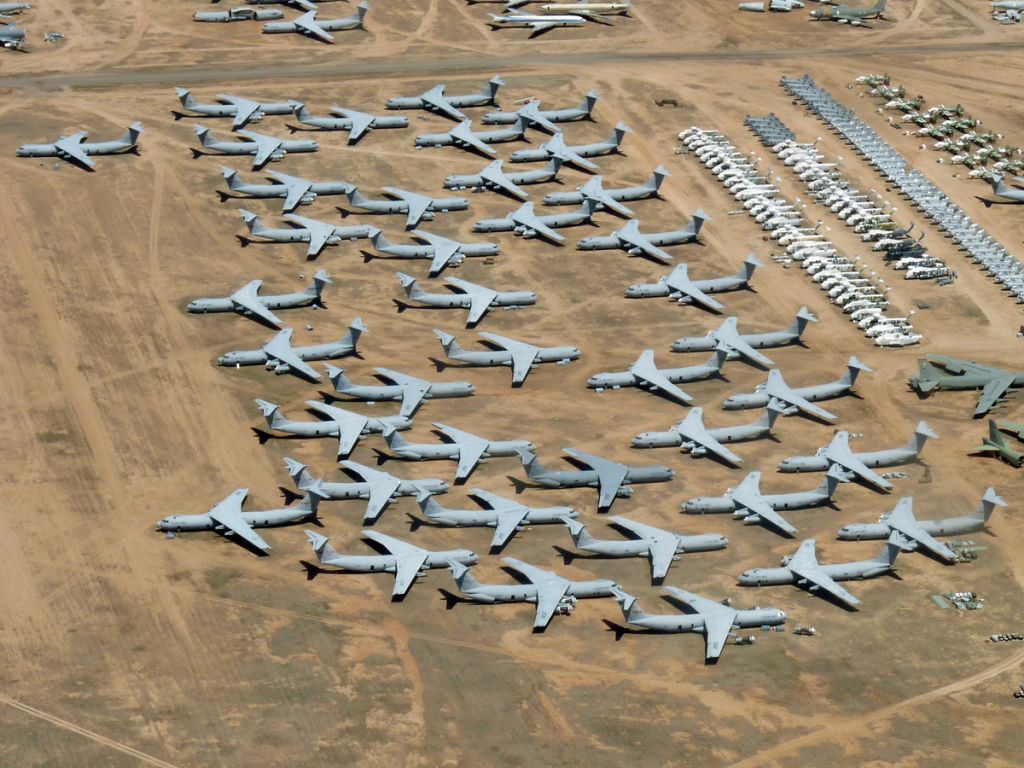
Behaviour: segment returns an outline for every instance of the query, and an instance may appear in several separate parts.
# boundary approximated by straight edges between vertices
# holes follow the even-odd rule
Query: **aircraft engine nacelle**
[[[300,204],[310,204],[317,199],[317,195],[315,192],[307,192],[301,196],[300,200]]]
[[[329,245],[338,245],[342,239],[339,235],[335,234],[330,236],[327,240]]]
[[[567,604],[559,604],[556,609],[555,613],[559,615],[569,615],[574,611],[574,606]]]
[[[261,111],[255,111],[249,118],[248,122],[260,122],[264,118],[265,114]]]
[[[702,457],[707,455],[708,451],[704,446],[696,445],[690,445],[689,450],[691,457],[696,458]]]
[[[627,498],[631,497],[633,493],[633,489],[628,487],[619,487],[616,492],[616,496],[620,498]]]
[[[285,157],[287,153],[284,151],[279,149],[274,151],[271,155],[270,158],[271,161],[279,161]]]
[[[426,211],[422,216],[422,221],[432,221],[435,217],[435,213],[432,211]]]
[[[626,251],[631,255],[640,255],[643,251],[639,248],[635,247],[631,247]]]
[[[267,366],[266,366],[268,370],[272,370],[275,374],[280,375],[288,373],[291,369],[288,364],[276,361],[268,361]]]

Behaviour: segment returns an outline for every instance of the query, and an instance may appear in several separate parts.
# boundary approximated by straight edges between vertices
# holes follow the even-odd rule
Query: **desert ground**
[[[886,194],[960,276],[952,287],[902,280],[825,208],[808,207],[845,253],[860,255],[887,280],[894,310],[911,311],[924,343],[904,350],[875,348],[801,271],[769,260],[779,250],[694,157],[676,153],[678,132],[692,125],[719,130],[778,174],[790,199],[803,189],[741,123],[746,115],[774,112],[804,141],[815,140],[861,188],[884,190],[875,172],[780,89],[779,76],[809,73],[886,137],[1013,252],[1024,239],[1020,207],[982,204],[988,191],[887,125],[875,101],[846,86],[865,72],[885,72],[930,103],[961,103],[1012,144],[1024,142],[1019,103],[1019,29],[994,24],[981,0],[891,0],[890,19],[866,30],[809,22],[806,14],[737,14],[734,2],[639,0],[631,18],[528,40],[524,31],[486,29],[487,6],[449,0],[377,1],[364,32],[341,32],[334,47],[291,36],[264,37],[255,23],[194,25],[197,2],[41,2],[23,21],[35,41],[31,54],[0,51],[0,219],[3,223],[0,298],[4,461],[0,482],[0,765],[11,766],[613,766],[1016,766],[1024,745],[1017,699],[1024,646],[987,641],[992,633],[1018,631],[1024,604],[1024,491],[1020,471],[992,459],[966,456],[986,429],[971,417],[975,393],[942,393],[922,401],[906,385],[920,355],[933,351],[1024,369],[1021,309],[904,201]],[[505,77],[501,106],[535,95],[550,107],[575,105],[590,88],[601,93],[594,121],[565,126],[570,144],[602,140],[620,119],[632,128],[620,154],[598,160],[607,185],[638,184],[661,162],[671,173],[660,199],[632,204],[647,231],[676,228],[701,206],[712,218],[696,244],[671,249],[700,278],[733,273],[751,250],[765,262],[749,289],[721,297],[746,330],[784,328],[802,304],[819,316],[800,345],[769,352],[794,385],[837,379],[852,354],[872,367],[850,396],[826,403],[862,449],[902,446],[922,418],[940,434],[888,496],[854,483],[839,488],[836,507],[790,513],[797,540],[722,516],[684,516],[679,505],[693,496],[718,494],[759,468],[765,493],[812,488],[821,475],[777,475],[777,461],[825,445],[836,427],[795,416],[779,419],[775,440],[738,444],[743,470],[665,450],[631,450],[634,433],[668,427],[686,414],[676,403],[635,390],[595,393],[584,385],[594,372],[623,369],[649,346],[662,366],[697,364],[707,356],[669,353],[673,338],[704,333],[722,319],[697,308],[622,298],[627,284],[653,281],[671,268],[615,251],[579,253],[572,242],[622,224],[604,211],[593,226],[567,230],[566,248],[495,233],[503,251],[491,264],[474,258],[446,274],[497,287],[536,290],[538,305],[516,312],[492,311],[479,328],[534,342],[580,346],[580,361],[534,369],[523,388],[511,389],[508,369],[435,369],[437,327],[477,348],[462,312],[396,309],[399,269],[425,278],[425,263],[364,257],[366,242],[330,247],[312,263],[300,245],[241,244],[243,206],[280,225],[279,201],[219,199],[222,163],[258,182],[245,158],[192,157],[197,123],[227,135],[226,120],[175,119],[173,86],[191,87],[201,102],[225,92],[266,100],[300,98],[318,115],[334,104],[380,112],[387,97],[416,94],[441,81],[454,93],[476,92],[496,72]],[[569,445],[631,464],[667,464],[677,471],[673,483],[640,486],[612,512],[679,532],[725,534],[727,550],[682,556],[665,582],[715,599],[780,608],[790,615],[786,633],[756,633],[753,647],[727,647],[719,665],[705,666],[700,635],[616,635],[603,622],[622,621],[614,600],[589,600],[533,635],[531,605],[446,607],[447,571],[430,571],[402,602],[390,603],[391,576],[312,573],[302,527],[265,530],[272,554],[262,558],[211,532],[166,538],[153,527],[165,515],[203,512],[237,487],[249,488],[248,510],[277,507],[292,497],[283,457],[302,459],[320,477],[338,480],[334,440],[258,440],[256,397],[280,404],[288,417],[309,418],[303,403],[331,387],[262,370],[217,368],[221,352],[258,347],[273,332],[239,315],[187,315],[191,298],[226,295],[256,277],[270,294],[298,290],[320,266],[332,274],[325,310],[282,312],[300,344],[335,340],[356,314],[369,325],[358,356],[335,362],[356,382],[370,382],[375,366],[477,385],[474,398],[427,402],[406,438],[429,442],[434,420],[492,438],[530,438],[546,466],[562,468],[561,448]],[[865,604],[853,613],[794,587],[742,588],[734,580],[746,568],[775,565],[804,538],[816,538],[822,563],[869,558],[883,545],[835,541],[835,530],[849,522],[871,522],[909,495],[922,519],[968,513],[990,484],[1009,502],[974,539],[987,548],[975,562],[946,566],[918,552],[900,555],[896,575],[847,585]],[[267,168],[314,179],[345,179],[373,194],[385,184],[439,193],[444,175],[477,171],[486,160],[452,148],[412,151],[412,136],[451,126],[444,118],[408,111],[410,129],[373,132],[351,148],[339,133],[312,134],[322,151],[289,157]],[[571,539],[556,525],[519,532],[503,553],[574,578],[610,577],[638,596],[646,611],[671,613],[643,560],[562,560]],[[465,490],[475,486],[533,503],[573,505],[596,535],[613,539],[590,490],[517,490],[518,461],[493,458],[439,501],[471,508]],[[14,155],[16,146],[87,128],[96,139],[118,136],[136,118],[146,124],[138,156],[97,158],[97,172]],[[510,583],[484,529],[410,528],[414,501],[394,501],[375,528],[428,548],[470,547],[482,555],[473,572],[483,581]],[[746,423],[758,413],[722,411],[720,401],[764,381],[764,370],[729,361],[722,379],[687,385],[711,426]],[[324,502],[320,529],[339,551],[363,554],[361,502]],[[471,241],[473,221],[511,211],[514,201],[488,192],[470,196],[470,211],[440,215],[425,228]],[[347,212],[342,198],[321,198],[298,213],[326,220],[371,223],[405,243],[399,220]],[[453,477],[453,463],[388,461],[382,468],[404,477]],[[984,611],[939,610],[931,594],[974,590],[987,600]],[[587,175],[567,169],[558,183],[529,188],[534,197],[583,184]],[[352,458],[375,466],[379,435],[362,440]],[[283,136],[287,119],[269,116],[253,129]],[[393,404],[345,406],[373,416],[398,412]],[[1024,422],[1019,396],[998,415]],[[349,3],[328,3],[322,17],[349,15]],[[42,43],[43,30],[67,35],[60,45]],[[816,637],[794,636],[796,625],[814,625]]]

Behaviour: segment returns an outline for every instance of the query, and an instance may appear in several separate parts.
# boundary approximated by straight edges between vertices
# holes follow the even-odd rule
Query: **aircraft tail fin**
[[[1007,502],[997,494],[995,488],[990,486],[982,497],[979,507],[975,512],[973,516],[987,522],[997,506],[1002,507],[1007,507]]]
[[[277,429],[286,424],[288,420],[281,414],[279,405],[256,398],[256,402],[270,429]]]
[[[357,13],[359,25],[361,28],[364,24],[365,18],[370,8],[369,3],[365,0],[357,6]]]
[[[470,568],[467,566],[450,559],[448,563],[454,581],[457,587],[460,591],[464,592],[478,588],[480,584],[471,573]]]
[[[447,357],[464,352],[458,343],[456,338],[450,334],[444,332],[434,328],[434,333],[438,338]]]
[[[244,222],[251,234],[258,235],[266,229],[263,225],[259,216],[245,209],[239,209]]]
[[[361,317],[357,316],[348,327],[346,335],[341,339],[341,343],[351,345],[353,352],[356,350],[359,339],[363,333],[368,332],[368,328],[363,322]]]
[[[854,385],[858,376],[861,371],[872,372],[872,369],[859,361],[855,356],[851,356],[848,361],[847,370],[840,379],[840,383],[852,388]]]
[[[531,450],[524,448],[516,448],[517,452],[528,477],[535,478],[542,476],[548,472],[540,463],[535,453]]]
[[[505,83],[501,76],[497,75],[490,79],[483,93],[484,97],[487,99],[487,103],[497,107],[496,96],[499,90]]]
[[[329,379],[337,392],[344,392],[355,386],[347,377],[343,369],[327,364],[326,369]]]
[[[239,178],[237,170],[225,166],[221,166],[221,171],[224,179],[227,184],[229,189],[234,190],[238,190],[243,184],[242,180]]]
[[[578,212],[585,214],[588,218],[593,216],[594,213],[598,211],[600,205],[601,205],[600,201],[590,197],[585,197]]]
[[[692,216],[691,220],[687,225],[685,229],[695,238],[698,236],[702,227],[706,221],[711,219],[707,216],[702,209],[698,209]]]
[[[845,475],[838,465],[832,464],[820,484],[814,490],[814,492],[827,494],[827,498],[831,499],[840,483],[845,482]]]
[[[916,454],[920,453],[928,439],[939,439],[938,434],[931,429],[926,422],[922,420],[918,424],[912,437],[906,446],[907,449],[912,450]]]
[[[650,179],[646,182],[645,187],[652,190],[655,195],[659,192],[661,186],[665,179],[671,175],[662,165],[658,165],[654,170]]]
[[[886,542],[885,549],[873,559],[876,561],[887,565],[891,568],[894,564],[899,554],[902,551],[901,538],[900,534],[894,531]]]
[[[728,358],[730,352],[729,348],[719,343],[706,364],[715,370],[720,372]]]
[[[319,562],[323,563],[339,556],[331,544],[329,538],[313,531],[306,529],[305,533]]]
[[[1003,175],[999,173],[993,173],[987,178],[992,187],[994,194],[1002,196],[1012,190],[1006,184]]]
[[[559,172],[564,162],[562,158],[558,156],[552,156],[549,160],[546,169],[551,175],[553,179]]]
[[[286,457],[285,456],[284,461],[290,477],[292,478],[294,484],[301,490],[306,490],[315,484],[317,481],[309,471],[308,466],[296,460]]]
[[[941,370],[931,362],[923,358],[918,360],[918,374],[911,377],[910,382],[913,389],[922,395],[928,395],[939,386],[939,379],[942,374]]]
[[[369,201],[362,194],[357,186],[351,184],[345,193],[351,204],[359,206]]]
[[[873,10],[880,14],[880,13],[884,12],[886,8],[886,4],[887,0],[878,0]]]
[[[214,141],[209,129],[205,126],[201,125],[195,125],[195,131],[203,147],[209,147],[213,141]]]
[[[989,432],[988,441],[989,441],[1000,447],[1004,447],[1006,443],[1002,433],[999,429],[997,422],[994,420],[989,420]]]
[[[779,416],[785,412],[785,404],[773,397],[766,406],[760,418],[756,424],[761,427],[772,429]]]
[[[192,96],[190,90],[185,88],[176,87],[175,92],[182,106],[187,109],[193,109],[198,104]]]
[[[751,279],[757,267],[763,266],[762,262],[757,259],[755,255],[751,252],[744,261],[736,277],[748,281]]]
[[[308,111],[304,103],[294,100],[289,100],[288,104],[291,106],[294,115],[298,122],[306,125],[312,116]]]
[[[562,519],[569,531],[571,537],[575,545],[582,548],[596,541],[590,534],[585,524],[582,523],[575,519],[566,517]]]
[[[617,148],[621,146],[623,140],[626,133],[633,132],[624,123],[620,122],[615,126],[613,133],[607,141],[612,144]]]
[[[798,311],[792,324],[787,328],[787,332],[793,334],[799,339],[810,322],[817,322],[816,316],[811,313],[806,306],[802,306]]]
[[[386,237],[382,231],[376,228],[371,234],[369,238],[374,248],[381,251],[393,245]]]
[[[397,430],[392,424],[385,424],[382,431],[383,438],[388,447],[392,449],[399,449],[411,445]]]
[[[415,299],[425,294],[419,286],[416,278],[401,272],[397,274],[401,282],[402,287],[407,297],[411,299]]]
[[[647,615],[640,609],[637,597],[620,589],[616,588],[613,591],[614,596],[623,614],[624,619],[628,622],[642,618]]]
[[[126,133],[122,138],[121,142],[129,147],[133,147],[137,145],[140,136],[143,131],[143,126],[141,122],[135,121],[127,128]]]
[[[583,102],[580,108],[589,119],[591,116],[596,104],[600,98],[598,94],[595,90],[592,90],[587,93]]]
[[[301,511],[307,513],[309,517],[314,518],[318,517],[318,511],[321,498],[319,495],[311,491],[307,491],[303,496],[296,508],[296,511]]]
[[[324,289],[327,284],[332,284],[329,274],[325,269],[319,269],[313,276],[311,284],[306,288],[306,293],[315,296],[319,302]]]

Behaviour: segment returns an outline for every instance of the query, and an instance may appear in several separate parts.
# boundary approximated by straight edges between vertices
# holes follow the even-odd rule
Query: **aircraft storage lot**
[[[187,19],[198,4],[176,0],[161,5],[70,3],[66,16],[41,2],[33,27],[66,31],[67,45],[0,57],[0,170],[7,181],[0,205],[5,231],[0,297],[3,429],[8,455],[0,491],[0,765],[294,766],[312,761],[361,765],[617,765],[642,751],[644,765],[1016,765],[1023,743],[1014,699],[1024,648],[986,642],[994,632],[1015,631],[1024,605],[1020,473],[994,460],[964,457],[985,429],[969,419],[975,395],[943,393],[922,402],[905,386],[920,354],[938,352],[1021,367],[1020,310],[930,228],[925,242],[960,272],[954,287],[906,282],[882,268],[899,311],[928,300],[913,322],[926,339],[920,347],[881,351],[866,341],[800,270],[769,262],[772,245],[694,157],[674,155],[676,133],[691,125],[722,130],[741,150],[766,154],[742,125],[744,115],[776,112],[804,141],[818,137],[862,188],[879,188],[879,179],[816,121],[791,106],[777,78],[807,72],[871,123],[1012,251],[1024,237],[1018,207],[980,205],[987,188],[952,175],[844,86],[861,73],[883,70],[931,103],[961,103],[1013,143],[1024,142],[1014,90],[1014,35],[987,20],[984,2],[893,2],[895,23],[868,31],[807,24],[805,12],[759,19],[707,1],[680,18],[676,5],[650,1],[611,28],[557,31],[527,44],[521,32],[483,33],[487,7],[440,0],[372,10],[368,35],[343,32],[334,48],[290,37],[262,38],[255,24],[197,25]],[[575,343],[584,356],[566,367],[540,366],[514,391],[506,369],[432,369],[435,326],[476,347],[459,311],[395,310],[399,270],[423,276],[426,263],[363,259],[358,246],[331,247],[313,264],[298,245],[239,245],[241,206],[279,224],[278,201],[218,201],[221,163],[259,181],[243,158],[191,157],[196,119],[173,121],[173,85],[191,86],[202,102],[222,92],[270,99],[300,97],[319,115],[334,103],[379,112],[384,99],[447,82],[451,93],[474,92],[499,71],[508,83],[498,101],[539,95],[549,107],[575,105],[591,87],[602,95],[593,122],[566,126],[570,143],[602,140],[620,118],[632,128],[622,155],[597,160],[608,185],[639,184],[660,161],[671,171],[663,200],[634,203],[645,230],[675,229],[699,206],[712,215],[699,244],[670,249],[699,278],[732,273],[751,249],[767,263],[749,291],[721,298],[744,330],[784,328],[802,303],[819,316],[800,347],[769,351],[791,384],[836,379],[851,352],[876,370],[857,381],[859,396],[825,403],[865,449],[903,445],[921,418],[941,434],[888,498],[855,484],[840,488],[833,508],[790,513],[802,536],[816,537],[823,563],[872,557],[882,544],[836,542],[833,533],[847,522],[869,522],[910,494],[921,518],[966,513],[990,484],[1010,503],[975,540],[989,547],[976,562],[948,568],[918,553],[901,555],[894,577],[848,585],[865,604],[854,614],[791,587],[742,589],[734,579],[745,568],[774,565],[798,543],[723,516],[682,516],[679,503],[738,483],[744,472],[665,450],[631,451],[631,436],[676,422],[686,413],[671,402],[633,390],[597,394],[584,388],[592,372],[623,369],[648,345],[662,366],[702,363],[705,354],[671,355],[670,341],[714,327],[720,320],[695,308],[621,298],[625,285],[652,280],[670,269],[617,251],[577,253],[573,241],[620,225],[605,212],[596,227],[568,229],[565,249],[504,234],[493,266],[473,259],[449,274],[490,286],[537,290],[538,306],[515,312],[492,311],[479,328],[543,344]],[[357,313],[370,325],[357,358],[338,361],[354,381],[367,382],[375,366],[477,384],[475,398],[426,403],[407,438],[429,442],[432,420],[495,438],[530,438],[546,466],[561,469],[560,448],[570,445],[632,464],[664,463],[677,469],[674,483],[639,487],[612,512],[679,532],[725,534],[728,550],[683,556],[665,581],[709,597],[781,608],[791,617],[785,634],[760,634],[753,648],[728,647],[718,667],[704,667],[699,635],[615,637],[601,622],[622,619],[613,600],[582,601],[541,635],[530,634],[533,606],[445,606],[448,572],[432,571],[401,604],[388,603],[392,577],[320,574],[310,581],[300,561],[312,555],[299,527],[264,531],[273,553],[263,559],[209,533],[164,540],[152,527],[165,514],[203,512],[237,486],[250,488],[248,509],[277,506],[288,483],[281,459],[293,455],[332,480],[334,441],[256,440],[257,396],[302,419],[303,402],[325,388],[257,368],[221,370],[212,361],[225,350],[256,347],[272,332],[238,316],[189,317],[183,307],[194,297],[225,295],[258,276],[269,293],[297,290],[320,265],[332,272],[326,311],[284,313],[300,344],[336,340]],[[452,124],[409,111],[409,131],[375,131],[351,148],[340,134],[315,134],[323,149],[267,168],[313,179],[345,178],[372,194],[384,183],[437,194],[445,174],[477,171],[486,161],[455,149],[412,151],[412,137]],[[667,612],[642,560],[563,561],[551,546],[571,543],[558,526],[518,533],[504,554],[578,578],[608,577],[636,593],[648,612]],[[146,124],[140,157],[99,158],[97,174],[13,156],[16,145],[87,127],[97,139],[119,134],[135,118]],[[769,493],[811,488],[821,475],[776,475],[776,462],[827,443],[833,428],[788,416],[772,441],[734,445]],[[385,512],[376,529],[434,548],[467,547],[484,554],[490,530],[408,529],[413,500],[401,499]],[[764,380],[763,371],[730,361],[723,381],[687,385],[711,426],[746,423],[758,414],[722,412],[719,402]],[[470,196],[469,212],[440,215],[425,229],[471,241],[472,222],[512,210],[514,202],[490,193]],[[326,502],[321,519],[339,551],[360,553],[361,502]],[[518,499],[574,505],[593,533],[614,538],[595,513],[596,491],[525,491]],[[468,484],[511,495],[518,462],[497,458],[479,468]],[[983,612],[940,611],[928,597],[952,590],[975,590],[988,600]],[[835,242],[877,267],[882,261],[822,209]],[[402,477],[452,477],[453,463],[386,464]],[[341,198],[322,198],[299,213],[336,221]],[[473,568],[482,581],[508,582],[495,557]],[[402,243],[398,221],[353,214],[346,221],[374,223]],[[570,170],[538,192],[571,189],[587,177]],[[352,458],[373,465],[376,435],[362,442]],[[266,117],[254,130],[283,136],[286,119]],[[777,168],[788,198],[802,194],[790,170]],[[456,486],[440,503],[464,508],[464,489]],[[353,404],[358,412],[383,416],[395,406]],[[792,627],[811,624],[818,637],[795,637]],[[1024,421],[1019,397],[1002,413]],[[227,134],[228,121],[207,120],[215,135]],[[324,16],[351,13],[341,2]]]

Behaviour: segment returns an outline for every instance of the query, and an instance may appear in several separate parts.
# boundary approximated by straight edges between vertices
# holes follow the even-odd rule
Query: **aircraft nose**
[[[724,536],[719,536],[718,540],[721,545],[723,546],[727,546],[729,542],[728,538]]]
[[[779,618],[784,621],[788,618],[787,614],[783,611],[779,610],[778,613]]]

